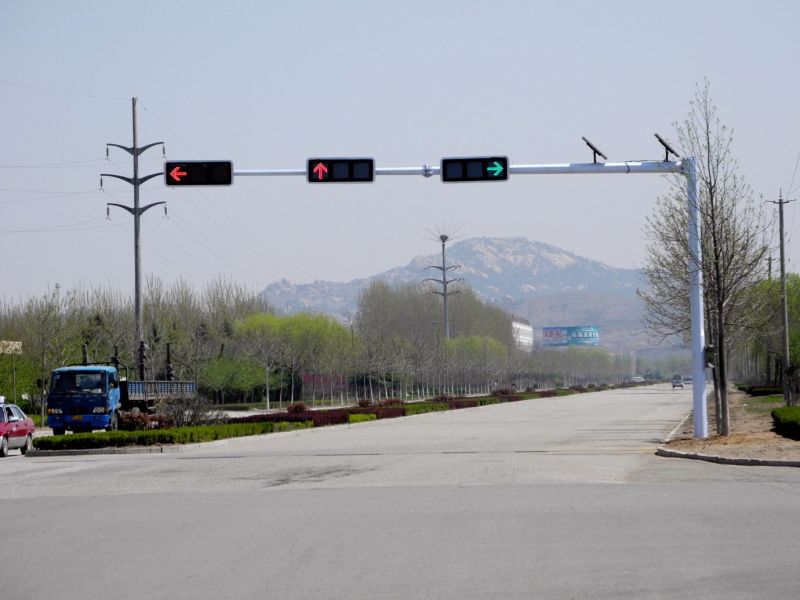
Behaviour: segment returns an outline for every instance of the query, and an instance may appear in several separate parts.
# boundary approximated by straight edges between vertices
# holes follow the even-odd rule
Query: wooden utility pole
[[[789,342],[788,308],[787,301],[785,259],[784,212],[783,206],[794,200],[784,200],[782,197],[782,189],[779,193],[779,201],[768,201],[779,206],[780,261],[781,285],[783,340],[783,368],[782,372],[784,400],[787,406],[795,406],[796,400],[793,396],[791,383],[792,373]]]

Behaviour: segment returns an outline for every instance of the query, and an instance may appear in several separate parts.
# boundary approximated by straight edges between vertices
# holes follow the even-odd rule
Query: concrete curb
[[[790,467],[800,468],[800,461],[759,459],[749,458],[731,458],[672,450],[668,449],[661,445],[655,452],[656,456],[671,458],[677,458],[702,461],[728,465],[745,466],[757,466]],[[677,437],[677,432],[682,428],[686,421],[692,417],[694,411],[690,411],[686,416],[670,433],[664,441],[665,445]]]
[[[90,449],[80,449],[42,450],[34,449],[28,452],[25,456],[36,457],[67,456],[94,455],[131,454],[157,454],[183,451],[183,446],[147,446],[109,447]]]
[[[783,467],[791,467],[800,468],[800,461],[776,460],[745,458],[731,458],[695,453],[691,453],[669,450],[661,446],[655,451],[657,456],[673,458],[678,458],[710,462],[719,464],[743,466],[760,466]]]

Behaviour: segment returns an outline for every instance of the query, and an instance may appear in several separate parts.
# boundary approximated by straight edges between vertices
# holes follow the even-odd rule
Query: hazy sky
[[[800,3],[793,1],[554,2],[386,1],[273,2],[0,0],[0,298],[9,301],[43,293],[53,284],[133,288],[133,219],[116,207],[106,221],[106,203],[133,204],[131,185],[108,177],[98,191],[100,172],[131,176],[131,156],[114,147],[105,161],[106,142],[131,146],[131,97],[138,97],[139,145],[164,140],[168,160],[229,159],[236,169],[302,168],[313,156],[370,156],[379,167],[436,164],[445,156],[508,155],[512,164],[591,162],[580,136],[590,138],[613,162],[663,157],[654,131],[676,143],[673,124],[685,118],[696,84],[707,77],[723,123],[735,129],[734,153],[756,195],[800,197],[800,103],[799,52]],[[166,200],[169,215],[154,207],[142,217],[143,272],[171,280],[181,276],[199,288],[222,275],[258,290],[272,281],[346,280],[367,276],[439,250],[429,231],[445,230],[457,237],[524,236],[620,267],[641,267],[644,254],[643,224],[669,183],[658,175],[512,176],[507,183],[442,184],[438,178],[381,176],[369,185],[310,185],[301,177],[238,177],[230,188],[169,188],[158,177],[142,185],[142,204]],[[160,147],[142,154],[140,176],[162,170]],[[794,270],[800,260],[800,242],[791,239],[787,252]],[[799,202],[787,207],[787,228],[792,231]]]

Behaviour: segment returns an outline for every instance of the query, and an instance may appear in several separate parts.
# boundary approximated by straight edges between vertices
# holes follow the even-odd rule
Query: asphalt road
[[[797,567],[800,544],[800,468],[738,467],[655,457],[655,446],[684,418],[691,407],[691,392],[657,386],[517,403],[199,445],[167,454],[58,457],[11,457],[0,462],[0,596],[12,598],[99,598],[140,599],[269,598],[283,599],[536,598],[787,598],[800,596]]]

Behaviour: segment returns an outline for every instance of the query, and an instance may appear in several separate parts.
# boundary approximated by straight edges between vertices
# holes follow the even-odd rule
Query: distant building
[[[532,351],[534,346],[534,336],[533,329],[529,321],[520,317],[512,316],[512,335],[516,345],[519,348],[526,351]]]
[[[542,346],[547,347],[572,346],[599,346],[599,330],[597,326],[570,326],[568,327],[544,327],[542,330]]]

